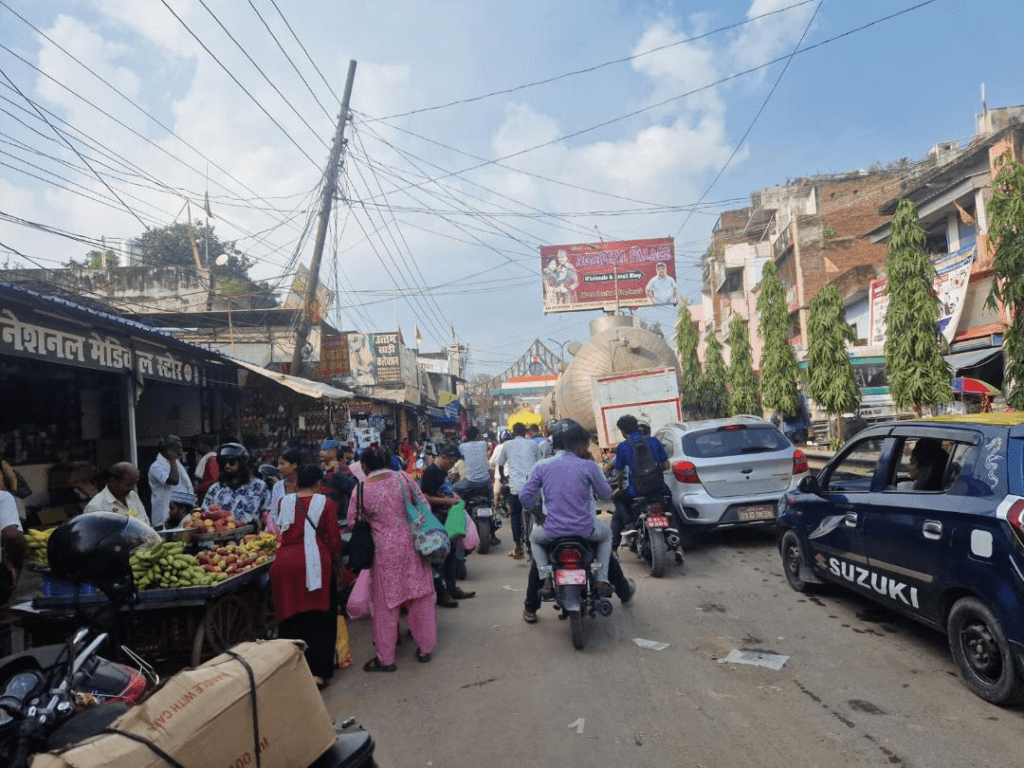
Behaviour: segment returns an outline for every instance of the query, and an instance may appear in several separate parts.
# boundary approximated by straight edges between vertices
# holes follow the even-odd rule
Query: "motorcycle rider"
[[[580,536],[597,545],[597,559],[600,565],[597,576],[598,593],[603,597],[611,596],[612,588],[608,581],[609,563],[611,556],[611,529],[596,519],[591,504],[591,490],[601,499],[610,499],[613,491],[599,468],[592,460],[589,453],[590,435],[583,427],[574,421],[566,419],[559,425],[560,441],[565,450],[556,458],[537,463],[520,493],[520,500],[524,508],[531,509],[542,491],[545,505],[543,523],[535,527],[531,537],[531,549],[540,577],[546,580],[546,588],[551,589],[552,569],[549,562],[547,548],[555,538],[563,536]]]
[[[488,445],[486,440],[480,439],[479,429],[475,426],[471,426],[467,429],[465,442],[460,443],[459,450],[465,463],[465,476],[453,484],[453,488],[460,497],[467,499],[474,495],[488,495],[491,487],[491,478],[488,460]]]
[[[620,546],[623,533],[632,533],[636,518],[633,508],[633,500],[640,496],[633,485],[632,480],[635,469],[632,441],[646,441],[650,447],[653,457],[666,472],[670,467],[668,457],[660,441],[648,434],[644,435],[641,430],[641,425],[635,416],[627,413],[617,420],[616,425],[625,439],[617,445],[615,458],[604,465],[605,472],[615,471],[618,488],[613,496],[615,510],[611,525],[613,539],[612,544],[614,550]],[[668,488],[664,485],[663,494],[669,494]],[[623,478],[627,482],[623,489]]]
[[[523,534],[522,506],[519,494],[534,466],[541,457],[538,444],[526,438],[527,428],[522,422],[516,422],[512,427],[513,439],[506,444],[498,463],[499,475],[503,481],[505,477],[505,467],[509,466],[509,490],[512,502],[511,519],[512,534],[515,541],[515,547],[508,555],[514,559],[523,559],[524,555],[522,538]]]

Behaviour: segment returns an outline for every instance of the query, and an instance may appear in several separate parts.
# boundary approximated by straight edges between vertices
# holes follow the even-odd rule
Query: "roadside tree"
[[[748,414],[761,417],[763,413],[758,397],[758,381],[753,366],[752,350],[748,336],[747,328],[740,315],[733,315],[730,321],[728,341],[731,349],[731,357],[728,372],[729,394],[729,408],[731,415]]]
[[[886,368],[892,397],[897,408],[913,408],[919,416],[924,406],[952,401],[950,367],[942,357],[938,330],[939,300],[934,291],[935,267],[924,251],[926,237],[918,219],[917,209],[913,202],[902,198],[891,221],[886,270],[888,283],[887,331],[884,349]]]
[[[810,303],[808,323],[808,392],[818,405],[829,414],[830,421],[838,416],[835,434],[840,445],[844,439],[843,412],[858,410],[861,402],[861,392],[856,380],[846,345],[856,340],[854,329],[845,321],[841,296],[835,286],[827,285],[821,289]]]
[[[1008,155],[1002,158],[1002,165],[994,181],[992,197],[988,207],[990,223],[989,232],[990,242],[995,250],[993,286],[986,304],[997,309],[1001,301],[1010,322],[1004,337],[1004,348],[1006,360],[1004,376],[1008,384],[1007,404],[1016,410],[1024,410],[1024,164],[1011,160]]]
[[[759,320],[758,332],[763,344],[761,355],[761,374],[760,385],[763,407],[783,417],[792,417],[799,413],[799,400],[796,383],[799,376],[799,369],[794,350],[788,339],[791,325],[784,289],[775,262],[768,260],[762,271],[761,292],[757,301]]]
[[[703,406],[705,383],[698,356],[699,334],[693,323],[689,308],[689,302],[684,298],[680,302],[676,332],[677,355],[680,362],[681,379],[680,402],[684,415],[689,414],[690,419],[700,416]]]
[[[707,334],[705,340],[706,347],[705,356],[705,372],[703,378],[703,388],[700,409],[701,415],[708,418],[722,418],[729,415],[728,375],[722,352],[723,348],[714,331],[710,330]]]

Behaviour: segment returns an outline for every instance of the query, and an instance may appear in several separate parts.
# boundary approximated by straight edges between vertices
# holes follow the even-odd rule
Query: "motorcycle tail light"
[[[672,463],[672,472],[677,482],[687,484],[696,484],[700,483],[694,463],[683,461]]]
[[[650,506],[650,513],[656,515],[662,515],[662,510],[661,505],[653,502]]]
[[[793,474],[799,474],[806,473],[809,469],[806,455],[801,449],[795,449],[793,456]]]
[[[1024,499],[1019,499],[1011,505],[1007,515],[1006,519],[1014,533],[1017,537],[1021,544],[1024,544]]]
[[[559,561],[561,565],[568,567],[578,567],[582,562],[583,558],[580,552],[571,548],[564,548],[559,553]]]
[[[121,700],[130,705],[138,704],[146,693],[147,681],[144,676],[132,670],[130,673],[130,680],[127,686],[115,700]]]

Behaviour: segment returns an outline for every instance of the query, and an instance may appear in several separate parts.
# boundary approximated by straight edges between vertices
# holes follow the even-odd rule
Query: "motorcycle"
[[[648,563],[652,577],[659,578],[664,575],[667,566],[669,550],[673,552],[676,564],[683,565],[684,561],[682,542],[678,525],[674,520],[674,512],[661,497],[641,497],[633,500],[633,510],[636,514],[636,521],[634,530],[623,535],[628,548]]]
[[[479,543],[476,549],[479,554],[488,554],[492,543],[492,539],[496,534],[497,529],[501,527],[502,523],[494,514],[490,492],[481,492],[477,491],[469,495],[465,500],[466,512],[468,516],[467,525],[471,522],[476,526],[479,537]]]
[[[560,610],[559,620],[569,620],[571,641],[576,649],[582,649],[585,644],[583,618],[585,614],[592,617],[596,615],[609,616],[613,611],[613,605],[609,599],[599,596],[597,585],[597,573],[601,565],[595,561],[595,552],[591,544],[583,537],[557,537],[550,546],[550,559],[553,570],[553,595],[541,591],[541,600],[554,601],[556,609]]]

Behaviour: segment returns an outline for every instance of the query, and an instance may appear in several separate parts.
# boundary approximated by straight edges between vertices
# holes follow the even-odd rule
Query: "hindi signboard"
[[[543,313],[645,306],[678,303],[675,266],[674,243],[672,238],[652,239],[540,247],[543,288]]]
[[[399,384],[403,383],[401,360],[401,344],[400,333],[379,333],[373,335],[373,339],[375,351],[376,371],[376,381],[378,385]]]

